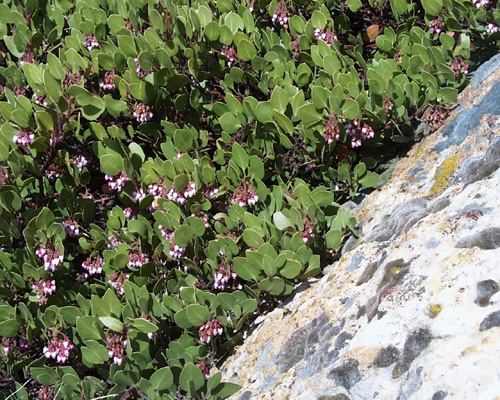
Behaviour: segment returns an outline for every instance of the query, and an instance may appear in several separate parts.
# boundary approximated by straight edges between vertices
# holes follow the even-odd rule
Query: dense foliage
[[[488,0],[453,0],[391,1],[281,0],[137,0],[130,2],[103,0],[4,0],[0,6],[0,85],[0,279],[0,376],[1,398],[90,399],[97,397],[166,399],[183,398],[221,398],[238,391],[238,385],[221,382],[221,374],[210,372],[214,364],[243,338],[242,330],[256,317],[293,292],[294,284],[320,273],[354,228],[355,218],[341,209],[340,204],[378,183],[379,166],[415,140],[414,127],[421,118],[434,130],[445,118],[459,90],[465,86],[469,69],[498,50],[500,15]]]

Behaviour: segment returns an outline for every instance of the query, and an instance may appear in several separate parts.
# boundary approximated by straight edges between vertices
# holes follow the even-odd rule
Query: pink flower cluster
[[[117,293],[119,293],[122,297],[124,294],[124,285],[125,281],[129,278],[129,274],[126,274],[122,272],[119,272],[111,275],[110,274],[110,278],[108,282],[116,289]]]
[[[51,104],[46,101],[46,95],[39,95],[35,93],[34,93],[32,97],[34,101],[36,104],[40,104],[46,107],[50,106]]]
[[[274,13],[272,17],[272,22],[274,22],[278,21],[281,26],[283,26],[288,23],[289,17],[289,13],[286,6],[285,1],[281,0],[274,12]]]
[[[70,218],[65,221],[62,222],[62,225],[66,233],[69,237],[78,237],[80,233],[78,225],[74,220]]]
[[[198,361],[196,365],[202,372],[206,381],[208,381],[210,378],[210,368],[212,361],[210,358],[205,358],[205,359]]]
[[[81,173],[85,167],[86,166],[88,165],[89,161],[89,159],[82,155],[79,155],[71,159],[70,160],[70,161],[76,164],[80,172]]]
[[[17,134],[13,136],[13,142],[19,146],[25,148],[31,144],[35,140],[35,136],[33,131],[29,128],[21,128]]]
[[[225,265],[221,265],[214,275],[214,288],[220,290],[224,290],[227,286],[230,279],[236,280],[238,277],[232,265],[230,268],[230,273]],[[236,288],[241,291],[243,288],[241,284],[238,284]]]
[[[451,68],[455,74],[456,77],[459,77],[462,73],[467,75],[468,71],[468,65],[464,60],[459,57],[457,57],[452,61],[451,66]]]
[[[107,174],[106,173],[105,178],[108,182],[108,186],[113,190],[122,190],[126,182],[130,180],[123,170],[119,175],[115,177]]]
[[[21,67],[26,63],[33,64],[35,55],[32,51],[26,50],[25,50],[19,59],[19,66],[21,66]]]
[[[329,120],[324,129],[324,138],[327,143],[330,144],[334,142],[334,140],[338,140],[340,137],[340,131],[335,114],[331,114]]]
[[[336,35],[335,35],[329,28],[325,30],[323,29],[316,29],[315,31],[315,35],[316,39],[317,39],[323,40],[327,45],[331,47],[333,43],[333,42],[338,40]]]
[[[42,386],[40,390],[38,392],[37,400],[53,400],[54,398],[54,394],[53,390],[48,387],[44,386]]]
[[[488,0],[473,0],[473,4],[476,8],[480,8],[480,7],[488,5],[491,2]]]
[[[487,27],[487,32],[488,34],[492,34],[497,32],[499,31],[499,27],[495,24],[493,23],[489,23]]]
[[[134,190],[132,194],[133,194],[134,198],[137,202],[141,202],[146,196],[146,194],[143,190],[143,189],[139,187],[135,190]]]
[[[219,191],[219,189],[214,187],[215,188],[207,188],[203,193],[206,198],[210,198],[216,195]]]
[[[145,263],[149,262],[149,258],[143,253],[141,249],[138,249],[137,252],[131,253],[128,254],[129,262],[130,266],[138,268],[142,267]]]
[[[69,353],[74,347],[69,338],[65,335],[61,334],[62,338],[58,335],[51,339],[50,345],[44,347],[43,352],[46,358],[53,358],[57,360],[57,362],[62,363],[66,362],[69,358]]]
[[[155,321],[147,316],[143,311],[142,314],[142,318],[143,318],[147,321],[154,325],[156,325]],[[155,336],[156,334],[156,332],[150,332],[146,334],[151,341]]]
[[[118,364],[116,365],[121,365],[124,357],[125,348],[127,345],[126,334],[111,333],[113,334],[107,334],[106,337],[107,342],[106,347],[108,350],[109,357],[113,359],[113,363]]]
[[[38,292],[36,296],[38,300],[39,299],[42,299],[45,295],[49,295],[55,292],[56,290],[56,284],[55,280],[47,279],[40,279],[32,284],[32,289]]]
[[[130,220],[138,219],[137,218],[138,213],[133,209],[130,207],[128,207],[123,210],[124,212],[125,217]]]
[[[182,205],[184,205],[187,199],[193,197],[196,193],[196,187],[195,183],[191,182],[188,183],[185,190],[181,192],[174,186],[169,190],[165,187],[162,180],[158,180],[158,182],[154,184],[150,184],[147,190],[148,194],[153,195],[155,199],[161,198],[165,198],[179,203]],[[136,191],[137,195],[136,200],[142,194]]]
[[[90,275],[98,274],[102,272],[102,266],[105,262],[105,261],[102,257],[98,256],[93,259],[91,258],[93,257],[88,257],[82,264],[82,268],[84,268],[88,273]]]
[[[12,338],[2,337],[1,344],[4,354],[7,355],[12,351],[12,347],[17,345],[17,342],[15,338]]]
[[[361,146],[363,140],[370,139],[374,137],[374,132],[371,126],[356,119],[345,126],[346,134],[351,137],[351,144],[352,148]]]
[[[186,249],[181,247],[177,245],[172,237],[170,240],[170,251],[169,253],[170,257],[174,258],[175,259],[180,259],[184,254],[186,250]]]
[[[116,75],[115,71],[107,71],[103,79],[100,83],[100,87],[103,89],[112,91],[116,89],[116,87],[114,83],[114,79]]]
[[[115,235],[112,235],[108,237],[108,238],[110,242],[107,246],[108,249],[114,249],[116,250],[121,242]]]
[[[141,102],[137,102],[132,106],[133,115],[139,123],[144,123],[152,119],[154,115],[149,106]]]
[[[167,239],[170,239],[174,237],[174,232],[166,228],[161,225],[159,225],[159,228],[161,232],[162,236],[163,236]]]
[[[389,117],[391,115],[394,105],[391,99],[389,98],[384,98],[383,103],[385,110],[386,115]]]
[[[63,261],[63,256],[57,249],[46,246],[42,246],[35,251],[36,255],[44,261],[45,270],[50,271],[55,271]]]
[[[223,335],[223,327],[221,322],[213,316],[213,318],[200,327],[199,330],[200,341],[203,343],[210,343],[211,339],[218,335]]]
[[[438,35],[441,33],[443,26],[443,20],[441,16],[438,16],[438,17],[431,21],[430,24],[430,32],[432,36],[437,35]]]
[[[228,63],[228,67],[231,68],[236,56],[236,51],[233,45],[229,47],[225,45],[224,44],[221,54],[227,57]]]
[[[84,35],[84,41],[83,43],[86,48],[90,51],[94,48],[100,47],[99,46],[99,42],[95,36],[96,35],[90,34],[88,35]]]
[[[184,205],[187,199],[193,197],[196,193],[196,187],[194,183],[193,182],[189,182],[184,192],[179,192],[176,187],[172,187],[169,191],[166,196],[167,199],[175,201],[181,204],[182,205]]]
[[[244,207],[248,205],[255,205],[259,199],[252,186],[248,185],[248,187],[245,185],[241,186],[240,184],[236,189],[232,196],[231,203],[237,203],[240,207]]]
[[[142,78],[148,76],[153,71],[146,71],[142,70],[142,69],[139,63],[139,59],[137,56],[134,60],[136,64],[136,71],[139,77]]]
[[[307,216],[304,216],[303,219],[304,225],[304,229],[301,233],[302,239],[303,237],[303,242],[306,243],[311,239],[314,237],[314,226],[310,220]]]

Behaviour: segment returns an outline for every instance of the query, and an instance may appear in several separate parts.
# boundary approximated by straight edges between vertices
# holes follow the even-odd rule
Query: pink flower
[[[209,343],[212,338],[219,335],[223,335],[223,327],[221,322],[214,317],[203,325],[199,329],[200,341],[203,343]]]

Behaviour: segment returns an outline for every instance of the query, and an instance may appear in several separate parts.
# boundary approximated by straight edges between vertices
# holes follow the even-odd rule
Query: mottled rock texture
[[[383,187],[371,193],[355,211],[362,233],[359,240],[353,241],[338,261],[325,270],[325,275],[263,318],[246,340],[222,366],[224,378],[241,384],[244,388],[231,399],[426,399],[500,399],[500,131],[500,56],[496,56],[477,71],[470,86],[460,95],[457,107],[443,127],[415,146],[395,167],[392,176]]]

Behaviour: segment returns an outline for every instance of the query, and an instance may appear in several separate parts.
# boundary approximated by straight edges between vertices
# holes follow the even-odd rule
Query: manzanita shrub
[[[174,399],[179,398],[222,398],[237,392],[239,385],[221,382],[221,374],[210,371],[226,352],[239,343],[249,322],[291,293],[299,281],[319,274],[355,226],[355,220],[339,204],[378,183],[377,166],[414,139],[415,122],[423,119],[434,129],[444,120],[459,90],[465,86],[470,68],[497,51],[499,16],[495,2],[459,0],[386,1],[334,0],[136,0],[132,2],[104,0],[4,0],[0,6],[1,59],[0,64],[0,278],[0,382],[5,398],[71,399],[114,398]]]

